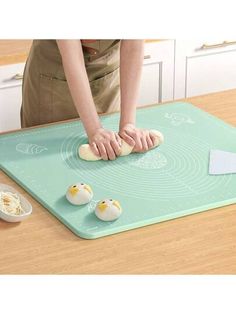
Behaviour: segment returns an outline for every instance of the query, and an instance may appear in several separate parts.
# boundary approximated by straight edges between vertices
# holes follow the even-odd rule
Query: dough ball
[[[82,144],[78,149],[78,153],[80,158],[89,161],[94,161],[101,160],[102,158],[95,155],[92,151],[89,144]],[[131,146],[122,139],[121,140],[121,152],[120,156],[125,156],[130,154],[131,152],[132,154],[133,146]],[[154,135],[155,136],[155,140],[153,148],[160,145],[164,140],[163,134],[160,132],[156,130],[150,130],[150,133]]]
[[[122,212],[122,209],[118,201],[116,200],[110,199],[106,199],[99,202],[98,203],[95,209],[95,214],[100,220],[107,221],[111,221],[115,220],[119,218]]]
[[[128,155],[132,152],[133,148],[133,146],[131,146],[122,139],[121,140],[121,152],[120,156],[124,156]]]
[[[156,130],[150,130],[150,134],[154,135],[155,137],[154,147],[155,147],[163,143],[164,141],[164,137],[162,133],[160,131]]]
[[[68,188],[66,195],[67,200],[72,204],[75,205],[81,205],[90,202],[93,197],[93,192],[91,188],[88,184],[80,183],[76,183]]]
[[[89,161],[96,161],[101,159],[101,157],[96,156],[92,151],[89,144],[84,144],[80,146],[78,150],[79,156],[82,159]]]
[[[80,146],[78,150],[79,156],[82,159],[89,161],[94,161],[101,160],[102,158],[95,155],[92,151],[89,144],[84,144]],[[131,146],[128,144],[123,140],[121,140],[121,152],[120,156],[124,156],[128,155],[132,152],[133,148],[133,146]]]

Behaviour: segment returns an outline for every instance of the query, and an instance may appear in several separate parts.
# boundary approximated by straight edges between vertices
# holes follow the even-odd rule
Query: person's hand
[[[150,134],[149,130],[136,128],[134,125],[129,123],[130,124],[126,124],[120,128],[119,134],[122,139],[129,144],[129,145],[134,146],[133,151],[134,152],[145,152],[152,148],[154,145],[155,137],[151,134]]]
[[[121,148],[121,140],[118,134],[112,131],[103,129],[104,128],[99,128],[90,136],[89,137],[89,142],[91,149],[95,155],[99,156],[104,160],[112,160],[116,159],[117,156],[119,156]]]

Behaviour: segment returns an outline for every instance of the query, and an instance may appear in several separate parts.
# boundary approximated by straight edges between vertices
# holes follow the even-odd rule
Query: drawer
[[[0,89],[17,86],[22,84],[23,74],[25,63],[17,63],[19,64],[14,64],[2,66],[0,66]]]
[[[144,52],[144,64],[154,63],[158,61],[158,52],[157,54],[159,42],[151,42],[149,43],[145,43]]]
[[[148,64],[160,62],[163,60],[163,56],[168,55],[169,55],[170,51],[174,51],[174,40],[159,40],[161,41],[153,42],[147,42],[145,43],[144,52],[144,60],[143,64]]]
[[[176,50],[178,51],[178,54],[182,54],[182,55],[194,57],[195,56],[202,56],[214,54],[218,53],[222,53],[230,51],[235,51],[236,49],[236,40],[232,40],[210,41],[185,41],[177,40]]]

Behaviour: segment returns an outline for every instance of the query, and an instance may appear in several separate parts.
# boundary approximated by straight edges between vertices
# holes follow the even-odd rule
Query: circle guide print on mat
[[[210,175],[208,171],[209,165],[209,153],[213,148],[234,153],[236,131],[234,127],[188,103],[176,102],[178,103],[162,104],[153,107],[137,110],[137,125],[142,128],[156,129],[164,134],[164,142],[160,146],[145,153],[136,153],[121,157],[113,161],[100,161],[91,162],[80,159],[78,155],[78,146],[88,142],[82,122],[77,120],[33,129],[19,131],[0,136],[0,168],[45,208],[78,236],[88,239],[93,239],[196,213],[236,203],[236,174]],[[65,195],[67,187],[74,182],[85,182],[93,188],[94,196],[90,203],[79,206],[74,206],[67,201]],[[94,213],[97,202],[106,198],[113,198],[119,200],[124,210],[120,218],[112,222],[105,222],[98,219]],[[101,116],[102,125],[106,128],[114,131],[118,130],[120,114]]]
[[[196,137],[178,132],[172,128],[160,126],[159,129],[164,135],[165,139],[164,143],[158,147],[143,154],[134,153],[124,157],[119,157],[114,161],[102,161],[88,162],[79,158],[77,153],[79,145],[86,143],[87,139],[85,133],[70,133],[64,140],[61,146],[61,157],[70,169],[73,169],[81,180],[91,183],[95,189],[98,187],[111,192],[113,191],[120,194],[135,198],[154,200],[158,198],[163,200],[198,196],[212,191],[218,187],[228,184],[230,180],[231,175],[225,176],[213,177],[208,175],[208,160],[210,148],[209,144]],[[114,124],[110,121],[106,127],[114,130]],[[150,128],[156,128],[151,125]]]

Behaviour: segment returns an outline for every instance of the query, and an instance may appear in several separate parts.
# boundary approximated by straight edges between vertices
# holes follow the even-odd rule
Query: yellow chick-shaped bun
[[[80,183],[76,183],[68,188],[66,195],[67,200],[72,204],[75,205],[82,205],[87,203],[90,202],[93,197],[93,192],[91,188],[88,184]]]
[[[104,221],[111,221],[115,220],[119,218],[122,212],[122,209],[119,202],[116,200],[110,199],[106,199],[99,202],[98,203],[95,209],[95,215],[100,219]]]

